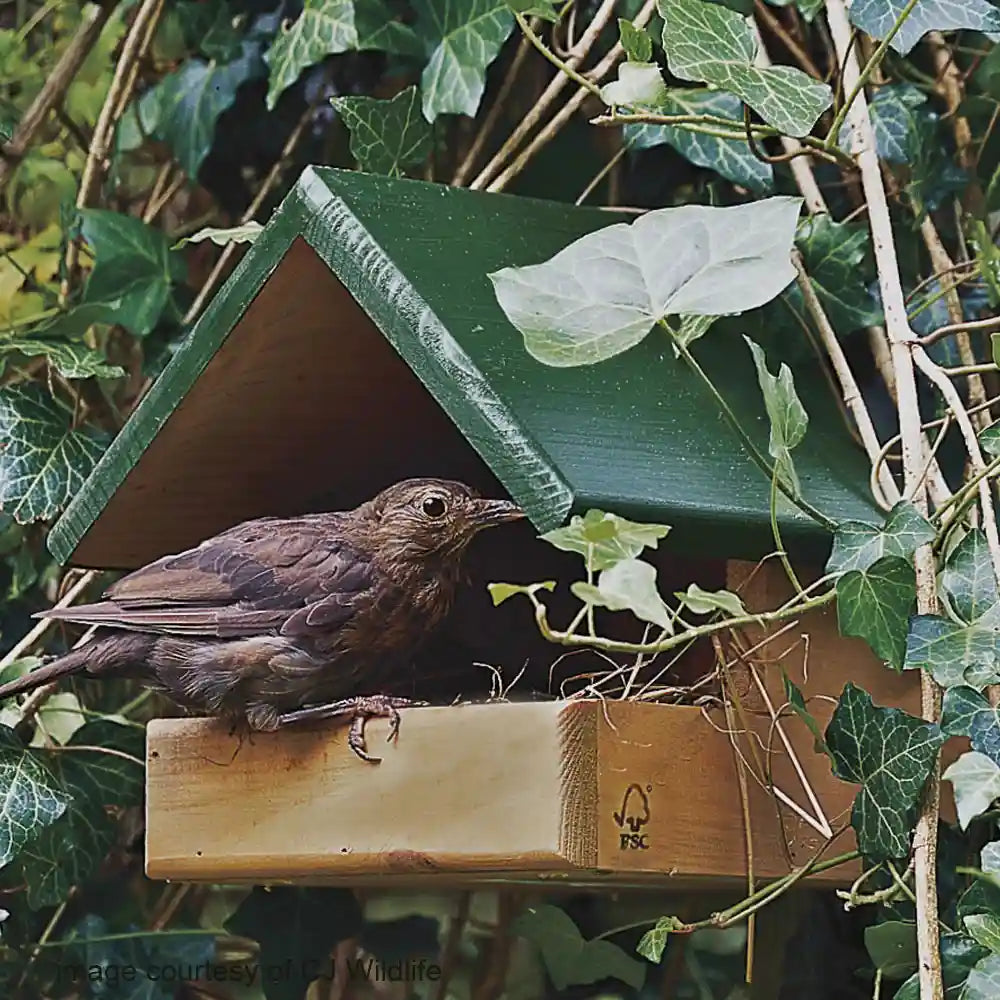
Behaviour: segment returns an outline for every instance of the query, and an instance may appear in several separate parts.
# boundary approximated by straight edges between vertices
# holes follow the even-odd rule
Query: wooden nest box
[[[696,582],[707,589],[738,588],[750,609],[773,607],[788,595],[771,560],[747,583],[755,560],[772,550],[767,483],[748,459],[707,393],[656,337],[599,366],[548,368],[531,358],[495,300],[487,274],[502,267],[542,262],[574,239],[623,218],[610,212],[327,169],[307,169],[126,425],[49,537],[52,551],[63,562],[95,568],[130,570],[250,517],[352,507],[392,482],[410,476],[449,476],[521,503],[531,521],[486,534],[474,555],[473,582],[427,668],[445,705],[488,679],[487,662],[511,678],[526,663],[542,681],[562,651],[539,638],[530,610],[520,597],[492,609],[485,582],[578,578],[578,563],[535,537],[592,507],[674,527],[654,555],[664,594]],[[381,765],[364,764],[348,750],[344,728],[331,722],[260,736],[234,756],[235,742],[215,720],[162,719],[148,725],[147,872],[151,877],[224,882],[421,882],[455,885],[510,881],[627,886],[745,878],[748,848],[738,766],[767,757],[780,801],[748,772],[746,784],[756,877],[778,876],[809,857],[821,841],[817,810],[835,827],[844,823],[856,789],[833,778],[801,722],[785,719],[777,735],[767,710],[785,701],[775,662],[759,687],[746,680],[743,721],[688,706],[625,702],[534,700],[406,710],[398,744],[385,746]],[[813,614],[784,634],[774,653],[808,696],[837,696],[848,676],[871,691],[876,702],[917,710],[917,680],[886,671],[860,642],[840,639],[832,615]],[[811,405],[809,432],[795,459],[809,501],[836,516],[879,520],[867,497],[867,467],[831,406]],[[742,343],[716,336],[696,345],[699,358],[750,433],[766,446],[768,428],[750,358]],[[781,514],[781,537],[805,569],[821,567],[831,540],[798,513]],[[793,365],[803,400],[821,399],[821,373]],[[383,746],[384,722],[369,725],[369,747]],[[833,706],[820,698],[810,704],[823,725]],[[820,878],[842,881],[851,874],[837,870]]]

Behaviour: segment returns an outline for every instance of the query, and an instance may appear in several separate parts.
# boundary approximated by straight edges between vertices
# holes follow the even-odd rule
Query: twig
[[[878,483],[889,508],[900,499],[899,490],[888,469],[877,461],[882,450],[868,410],[842,347],[808,276],[800,255],[796,249],[792,257],[806,308],[818,328],[823,344],[832,363],[842,390],[844,402],[853,416],[867,454],[874,468],[878,468]]]
[[[143,0],[126,35],[111,83],[96,124],[80,183],[76,204],[77,209],[86,208],[93,200],[102,176],[114,136],[116,124],[130,96],[136,77],[132,70],[149,44],[164,7],[164,0]],[[67,246],[66,261],[66,275],[60,292],[64,301],[68,296],[78,262],[79,242],[72,239]]]
[[[532,47],[527,37],[522,37],[511,64],[487,114],[479,128],[473,142],[451,180],[451,186],[460,186],[464,185],[481,154],[487,139],[492,132],[502,112],[506,110],[508,100],[524,61]],[[530,23],[534,26],[537,22],[533,19]]]
[[[810,75],[819,80],[823,80],[823,75],[806,49],[801,46],[791,35],[784,26],[777,15],[761,0],[755,0],[754,9],[754,15],[766,25],[769,31],[777,37],[785,47],[795,58],[803,69]]]
[[[927,513],[927,490],[919,478],[923,464],[921,423],[912,351],[915,339],[908,323],[889,210],[876,149],[875,137],[856,55],[852,50],[852,32],[844,0],[827,0],[827,18],[839,57],[843,60],[845,88],[849,85],[854,98],[843,110],[850,132],[850,150],[856,155],[865,196],[897,390],[905,489],[921,512]],[[940,756],[930,776],[917,823],[913,846],[917,889],[917,930],[921,1000],[944,1000],[939,936],[936,876],[937,835],[940,789]],[[937,611],[934,556],[930,544],[922,545],[914,555],[918,613],[932,614]],[[921,706],[923,718],[936,722],[940,711],[940,689],[927,671],[921,671]],[[837,141],[836,132],[831,128],[830,139]]]
[[[458,964],[462,936],[468,919],[471,905],[471,892],[466,891],[459,895],[455,914],[449,918],[447,935],[441,949],[439,965],[440,975],[433,996],[433,1000],[445,1000],[449,984]]]
[[[55,625],[57,620],[52,618],[46,618],[41,620],[0,659],[0,671],[23,656],[40,641],[43,636]],[[97,571],[88,571],[72,586],[53,607],[58,609],[68,607],[75,603],[77,599],[92,583],[98,575]]]
[[[559,71],[553,78],[542,94],[501,147],[477,176],[468,186],[472,189],[480,190],[485,188],[502,169],[504,164],[521,143],[542,120],[549,108],[570,81],[566,75]],[[574,48],[573,53],[566,63],[575,69],[582,63],[613,15],[616,5],[615,0],[604,0],[590,24]],[[553,128],[551,123],[547,128]]]
[[[974,321],[965,321],[943,325],[930,333],[918,339],[918,343],[926,347],[949,335],[965,331],[990,331],[1000,329],[1000,316],[996,316]]]
[[[955,265],[943,243],[930,214],[926,214],[920,224],[920,230],[935,272],[945,272],[954,269]],[[963,309],[956,283],[950,282],[946,285],[942,282],[946,304],[952,325],[961,324],[964,318]],[[976,359],[967,329],[957,333],[955,340],[963,366],[976,366]],[[977,407],[985,402],[987,395],[983,380],[977,372],[970,372],[968,380],[969,399],[972,404]],[[987,409],[978,414],[974,421],[979,431],[993,420]]]
[[[14,166],[20,161],[51,111],[59,103],[95,44],[115,8],[114,2],[90,5],[84,9],[80,26],[40,91],[22,117],[10,141],[3,146],[0,161],[0,191],[4,187]]]
[[[312,104],[305,111],[287,139],[285,145],[254,198],[239,220],[241,225],[252,220],[278,183],[286,166],[289,158],[301,139],[316,109]],[[229,243],[223,250],[195,299],[183,317],[183,324],[187,325],[193,322],[201,312],[239,245],[235,243]]]

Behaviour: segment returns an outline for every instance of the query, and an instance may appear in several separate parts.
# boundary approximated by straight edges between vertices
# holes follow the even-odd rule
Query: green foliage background
[[[36,612],[76,584],[97,592],[101,577],[62,572],[45,551],[45,533],[194,324],[218,283],[306,163],[319,163],[585,203],[651,208],[683,204],[734,205],[798,190],[778,134],[801,138],[830,211],[800,221],[794,242],[835,333],[864,376],[861,389],[883,440],[895,432],[895,406],[875,373],[863,331],[883,320],[864,212],[848,155],[841,69],[822,21],[824,0],[759,0],[755,24],[776,66],[763,66],[744,0],[660,0],[654,13],[635,0],[613,5],[522,0],[106,0],[101,7],[64,0],[13,0],[0,6],[0,574],[0,682],[32,668],[38,648],[13,657]],[[421,983],[423,997],[741,997],[746,926],[700,929],[679,939],[675,909],[709,912],[717,901],[484,893],[406,898],[315,889],[158,885],[142,876],[142,728],[157,706],[139,687],[76,682],[25,715],[17,705],[0,709],[0,990],[4,996],[149,1000],[196,996],[246,1000],[375,995],[372,984],[312,982],[343,941],[383,960],[447,955],[446,987]],[[853,817],[861,848],[873,864],[907,858],[920,792],[945,737],[968,735],[974,750],[952,776],[966,832],[945,829],[941,868],[944,968],[950,996],[995,997],[1000,977],[999,859],[991,804],[1000,796],[1000,717],[981,691],[1000,678],[995,633],[1000,602],[982,532],[968,531],[943,562],[939,586],[951,616],[912,616],[914,550],[937,536],[930,524],[904,503],[882,525],[840,524],[830,564],[842,633],[861,636],[895,669],[923,669],[947,690],[940,726],[874,706],[865,691],[848,686],[824,741],[794,685],[788,697],[839,775],[862,786]],[[887,178],[911,325],[922,335],[961,315],[977,319],[1000,305],[995,231],[999,197],[1000,9],[988,0],[856,0],[850,11],[863,55],[873,62],[871,110]],[[863,997],[880,988],[915,997],[912,903],[887,891],[879,914],[843,919],[836,899],[775,903],[776,943],[756,975],[759,996]],[[797,491],[792,455],[806,417],[789,381],[770,375],[764,359],[796,358],[816,349],[806,296],[796,284],[741,317],[738,330],[751,337],[772,426],[772,452],[785,488]],[[525,154],[507,142],[560,74],[520,36],[525,32],[567,57],[596,16],[591,68],[621,40],[629,62],[572,82],[583,100]],[[657,625],[669,620],[650,578],[611,593],[616,552],[596,584],[578,582],[573,592],[592,605],[636,609]],[[692,614],[741,613],[737,598],[693,591],[686,600]],[[162,967],[195,969],[208,963],[234,971],[225,982],[192,973],[183,985],[155,974]],[[957,265],[946,275],[924,237],[931,218]],[[596,544],[582,524],[553,539],[562,549],[587,553]],[[665,532],[628,525],[628,563]],[[785,961],[786,932],[803,920],[809,940]],[[940,364],[970,363],[943,339],[930,349]],[[949,475],[962,474],[952,436],[939,453]],[[294,958],[295,974],[245,976],[238,969],[277,967]],[[974,363],[994,360],[985,337],[974,343]],[[637,341],[618,330],[610,353]],[[53,629],[46,649],[57,652],[67,640]],[[611,129],[588,125],[617,108]],[[67,975],[72,964],[91,970],[90,981]],[[62,72],[76,45],[86,58]],[[940,414],[925,392],[925,419]],[[536,591],[511,586],[495,599]]]

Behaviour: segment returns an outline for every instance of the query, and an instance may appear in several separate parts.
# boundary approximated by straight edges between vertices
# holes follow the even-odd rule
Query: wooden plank
[[[386,749],[380,766],[365,765],[346,746],[344,728],[323,724],[260,736],[240,749],[222,726],[210,720],[157,720],[148,729],[146,872],[153,878],[218,881],[356,882],[376,878],[406,885],[428,879],[453,885],[530,880],[577,884],[653,885],[708,881],[726,883],[746,878],[745,843],[733,752],[729,737],[696,708],[617,702],[548,702],[476,705],[406,710],[399,743]],[[773,804],[761,788],[751,790],[756,872],[762,878],[784,875],[788,867]],[[840,808],[848,802],[852,789],[828,777],[823,792]],[[793,855],[810,856],[818,838],[800,835],[790,844]],[[381,747],[386,725],[371,723],[370,747]],[[822,878],[841,885],[851,872],[835,872]]]
[[[56,558],[90,566],[128,568],[200,540],[208,526],[285,511],[347,506],[400,475],[464,471],[504,485],[542,531],[562,522],[570,511],[597,505],[635,518],[673,523],[669,547],[709,556],[756,556],[771,548],[767,483],[745,454],[702,387],[656,336],[604,365],[558,370],[534,362],[496,303],[487,273],[500,267],[538,262],[587,232],[621,219],[612,212],[319,168],[308,170],[219,293],[48,538]],[[810,402],[810,430],[795,456],[807,498],[834,518],[879,518],[867,495],[867,465],[843,429],[816,366],[793,363],[800,394]],[[765,448],[768,429],[746,345],[716,331],[695,349],[745,427]],[[798,512],[781,514],[785,542],[818,558],[830,542],[825,532]]]

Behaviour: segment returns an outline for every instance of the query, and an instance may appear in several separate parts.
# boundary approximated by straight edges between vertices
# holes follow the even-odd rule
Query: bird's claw
[[[363,760],[370,763],[380,763],[382,758],[373,756],[367,752],[365,737],[365,725],[370,718],[386,718],[390,721],[387,742],[394,742],[398,736],[401,722],[399,708],[423,706],[428,703],[411,699],[382,695],[372,695],[352,698],[326,704],[311,706],[286,713],[279,720],[282,725],[301,721],[322,719],[346,715],[351,715],[351,725],[348,736],[348,745]]]

